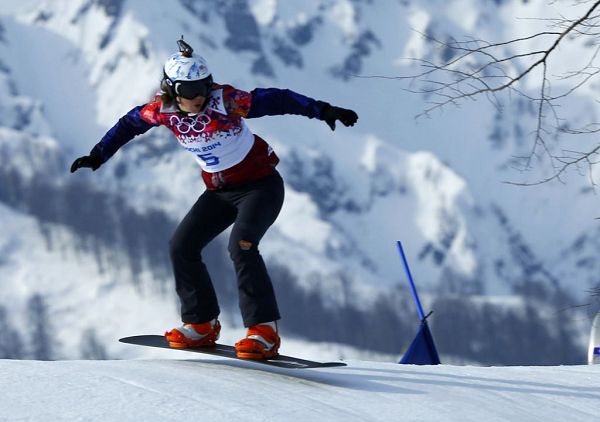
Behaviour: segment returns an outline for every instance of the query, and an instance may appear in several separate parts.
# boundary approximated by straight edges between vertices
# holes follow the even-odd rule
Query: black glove
[[[325,104],[322,109],[320,119],[326,122],[332,130],[335,130],[335,124],[336,120],[341,121],[346,127],[350,126],[354,126],[358,119],[357,113],[352,110],[329,105],[330,104]]]
[[[86,167],[90,168],[95,172],[102,164],[101,158],[96,155],[90,155],[88,156],[83,156],[76,159],[71,166],[70,170],[72,174],[73,173],[80,168]]]

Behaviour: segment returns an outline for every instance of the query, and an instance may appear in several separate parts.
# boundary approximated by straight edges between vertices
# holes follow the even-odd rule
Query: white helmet
[[[174,54],[165,62],[164,69],[165,76],[173,82],[180,81],[194,81],[206,78],[211,75],[211,73],[208,68],[206,61],[203,57],[196,55],[191,56],[186,56],[181,52]]]
[[[164,74],[163,84],[163,89],[169,91],[176,96],[181,96],[185,98],[193,98],[198,95],[207,96],[212,86],[212,77],[207,65],[206,60],[202,57],[197,55],[193,55],[193,49],[182,39],[177,41],[181,52],[172,55],[165,63],[163,70]]]

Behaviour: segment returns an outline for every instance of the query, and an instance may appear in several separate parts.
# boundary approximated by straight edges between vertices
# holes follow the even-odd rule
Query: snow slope
[[[224,359],[193,359],[184,352],[172,351],[177,360],[89,361],[71,361],[53,362],[0,360],[0,386],[3,392],[0,398],[0,420],[41,420],[64,421],[84,420],[119,421],[168,421],[197,420],[224,421],[238,420],[251,421],[441,421],[487,421],[553,421],[586,422],[597,421],[600,407],[600,366],[542,367],[487,367],[413,366],[350,360],[347,367],[331,369],[293,370],[265,368],[256,364]]]

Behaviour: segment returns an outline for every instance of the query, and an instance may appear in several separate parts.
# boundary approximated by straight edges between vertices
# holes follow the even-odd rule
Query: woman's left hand
[[[335,130],[335,124],[336,120],[338,120],[347,127],[350,126],[354,126],[358,119],[357,113],[352,110],[329,105],[330,104],[326,104],[322,109],[320,118],[327,123],[332,130]]]

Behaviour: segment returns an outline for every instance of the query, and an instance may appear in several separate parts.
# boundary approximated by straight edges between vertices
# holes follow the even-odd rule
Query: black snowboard
[[[180,350],[197,353],[206,354],[253,362],[261,364],[284,368],[317,368],[347,366],[341,362],[317,362],[288,356],[280,355],[274,358],[266,360],[254,360],[238,358],[236,355],[235,348],[227,345],[217,344],[213,347],[175,349],[170,347],[168,342],[164,336],[154,335],[142,335],[122,338],[119,341],[124,343],[161,348],[175,350]]]

